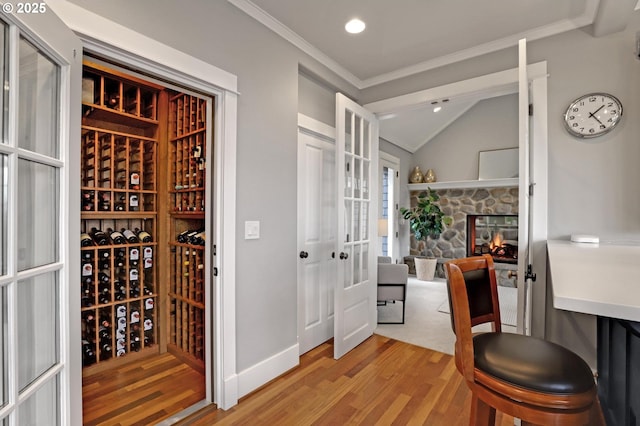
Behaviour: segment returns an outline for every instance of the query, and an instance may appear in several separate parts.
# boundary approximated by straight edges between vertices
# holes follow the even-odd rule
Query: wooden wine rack
[[[135,353],[158,351],[159,308],[158,245],[158,98],[162,87],[85,60],[83,75],[83,111],[81,159],[82,232],[133,229],[144,230],[152,236],[153,241],[117,244],[110,240],[107,244],[82,247],[82,314],[83,362],[86,369],[100,369],[106,361],[127,358]]]
[[[171,235],[173,239],[182,232],[190,230],[204,230],[205,206],[206,158],[206,103],[203,99],[186,94],[176,93],[169,97],[169,156],[171,220]],[[205,292],[205,267],[204,246],[190,243],[181,243],[174,240],[169,243],[171,255],[169,293],[169,345],[177,352],[189,355],[197,361],[204,362]]]

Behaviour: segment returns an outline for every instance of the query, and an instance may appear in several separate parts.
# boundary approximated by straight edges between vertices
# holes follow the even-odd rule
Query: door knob
[[[308,252],[305,251],[301,251],[299,255],[300,258],[303,259],[308,258]]]
[[[348,253],[341,252],[339,256],[340,258],[340,259],[344,260],[348,258]]]

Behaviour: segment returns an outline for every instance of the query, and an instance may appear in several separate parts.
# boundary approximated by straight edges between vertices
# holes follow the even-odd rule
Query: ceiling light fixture
[[[438,106],[434,108],[433,111],[435,113],[439,112],[442,108],[443,107]]]
[[[366,26],[364,22],[359,19],[355,18],[351,20],[345,25],[345,30],[350,33],[352,34],[356,34],[360,33],[364,30]]]

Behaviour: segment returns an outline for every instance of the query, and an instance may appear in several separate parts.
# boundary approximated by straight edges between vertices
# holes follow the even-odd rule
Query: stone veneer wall
[[[440,189],[436,191],[440,198],[439,204],[446,215],[453,218],[453,223],[447,227],[437,240],[429,238],[426,244],[426,255],[440,259],[436,274],[440,277],[444,277],[442,263],[450,259],[466,257],[467,243],[466,219],[468,214],[518,214],[518,188],[495,187],[495,188],[451,189]],[[418,241],[411,235],[410,255],[423,255],[426,243]],[[424,191],[411,191],[410,196],[411,207],[415,207],[418,198]],[[497,271],[499,275],[505,275],[500,281],[501,285],[515,286],[515,280],[511,279],[504,283],[507,272]]]

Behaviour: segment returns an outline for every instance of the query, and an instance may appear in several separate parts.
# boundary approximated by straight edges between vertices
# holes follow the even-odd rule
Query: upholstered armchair
[[[378,273],[377,296],[377,306],[387,306],[388,303],[402,302],[402,318],[401,322],[377,322],[380,324],[404,324],[405,316],[406,289],[408,280],[408,266],[405,264],[393,264],[390,257],[378,256]]]

